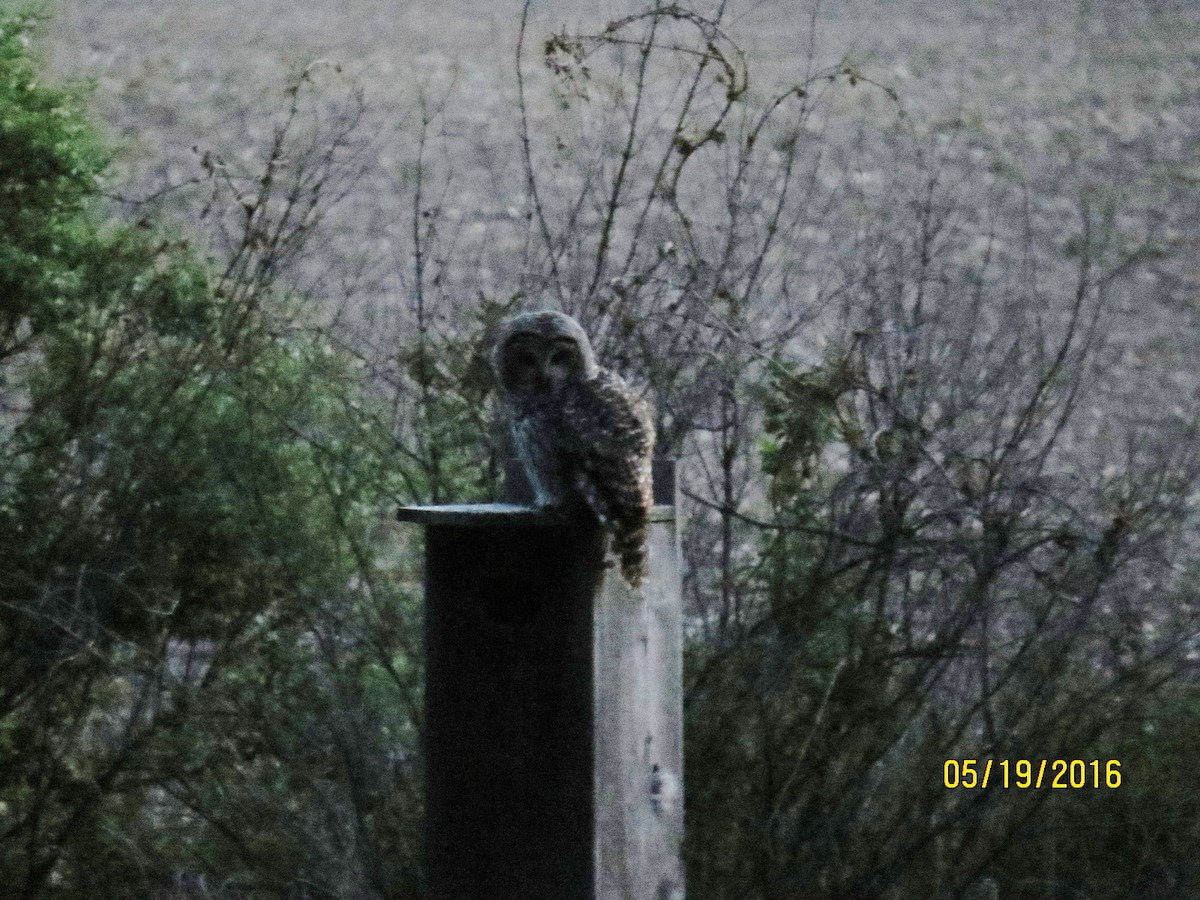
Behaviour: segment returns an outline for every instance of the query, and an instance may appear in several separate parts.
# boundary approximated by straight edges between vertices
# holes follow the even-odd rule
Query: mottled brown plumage
[[[654,432],[648,405],[634,397],[624,379],[598,366],[588,338],[576,321],[558,311],[520,314],[507,322],[495,346],[494,361],[515,447],[540,506],[560,506],[582,501],[611,532],[613,552],[620,562],[623,577],[636,588],[645,573],[645,544],[648,514],[652,502],[651,471]]]

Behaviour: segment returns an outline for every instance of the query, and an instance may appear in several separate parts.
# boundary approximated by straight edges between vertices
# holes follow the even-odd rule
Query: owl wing
[[[573,459],[579,490],[595,514],[612,529],[613,546],[627,581],[636,586],[644,572],[647,520],[652,501],[651,463],[654,441],[654,432],[648,406],[635,398],[624,380],[612,373],[602,369],[597,377],[573,384],[564,398],[562,414],[563,446]]]

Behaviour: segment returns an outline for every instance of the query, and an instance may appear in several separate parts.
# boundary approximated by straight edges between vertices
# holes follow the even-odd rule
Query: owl
[[[636,588],[644,575],[648,513],[652,502],[651,471],[654,431],[647,405],[634,397],[625,380],[598,366],[589,339],[577,321],[566,315],[552,310],[519,314],[503,324],[493,352],[493,362],[501,389],[500,396],[514,446],[540,507],[586,506],[612,534],[612,546],[626,581]]]

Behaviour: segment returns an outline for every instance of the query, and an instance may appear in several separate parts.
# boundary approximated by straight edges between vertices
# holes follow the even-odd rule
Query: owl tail
[[[621,572],[624,579],[630,586],[636,589],[640,586],[647,572],[647,562],[646,547],[647,527],[644,522],[634,527],[623,529],[617,529],[613,537],[613,551],[620,563]]]

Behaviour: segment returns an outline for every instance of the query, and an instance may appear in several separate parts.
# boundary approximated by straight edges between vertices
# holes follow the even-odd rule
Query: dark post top
[[[537,506],[507,503],[423,505],[400,507],[397,517],[400,521],[432,526],[504,526],[517,527],[540,526],[550,527],[567,525],[571,521],[569,516],[555,509],[544,509]],[[658,504],[650,509],[649,522],[673,522],[675,515],[674,506]]]
[[[509,502],[468,504],[420,505],[401,507],[396,515],[399,521],[432,526],[499,526],[568,525],[571,519],[564,511],[538,507],[532,504],[532,495],[520,464],[511,459],[505,465],[505,488]],[[677,501],[676,490],[675,459],[655,458],[652,464],[654,504],[649,513],[649,522],[672,522]]]

